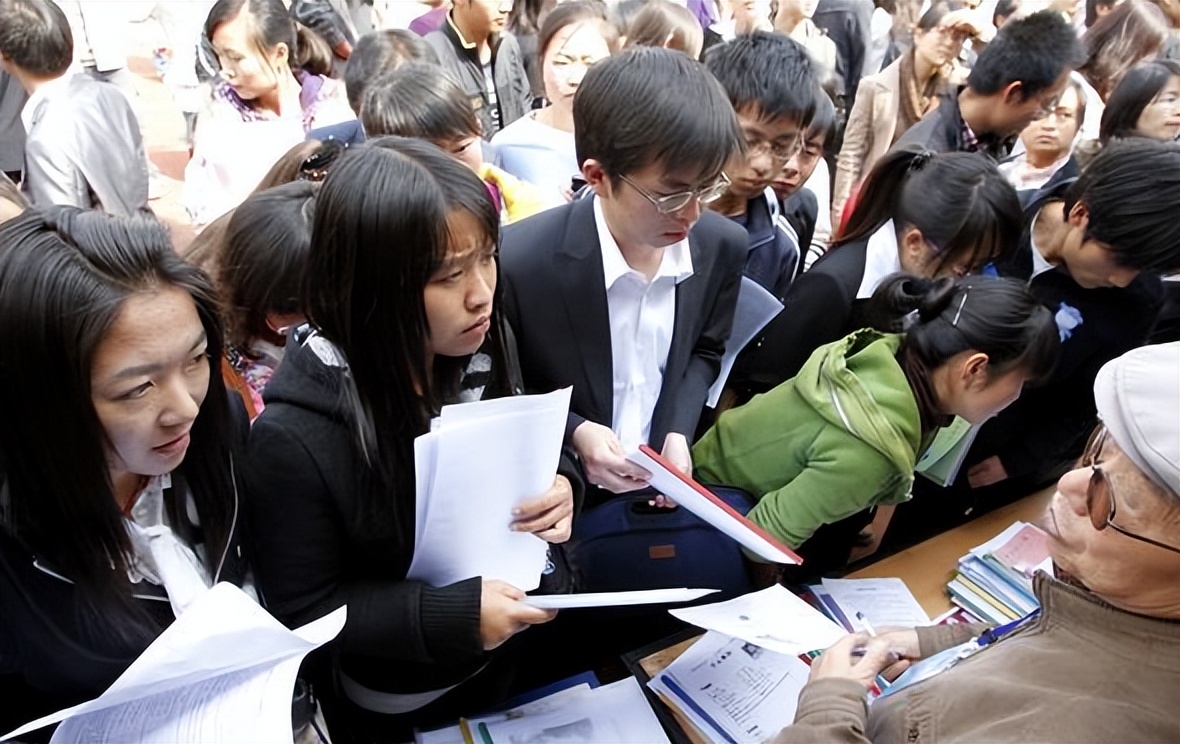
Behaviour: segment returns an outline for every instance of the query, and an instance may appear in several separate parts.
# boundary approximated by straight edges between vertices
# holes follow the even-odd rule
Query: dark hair
[[[1089,210],[1085,238],[1108,245],[1118,265],[1164,276],[1180,270],[1180,225],[1176,208],[1180,201],[1180,144],[1138,137],[1111,140],[1094,159],[1070,188],[1065,199],[1066,215],[1080,202]]]
[[[271,313],[292,314],[303,310],[302,292],[318,184],[306,182],[293,182],[250,195],[235,209],[227,228],[218,279],[228,343],[247,353],[252,341],[268,334],[267,315]]]
[[[618,45],[618,34],[610,22],[605,4],[597,0],[577,0],[559,4],[546,15],[538,35],[537,55],[538,63],[542,60],[555,35],[568,26],[586,23],[595,23],[600,33],[612,52],[616,50]]]
[[[687,53],[691,50],[703,48],[704,37],[700,24],[694,15],[684,7],[668,0],[650,0],[631,21],[626,34],[626,46],[638,45],[645,46],[663,46]]]
[[[42,78],[59,77],[67,71],[73,60],[73,42],[72,33],[66,16],[58,6],[48,0],[0,0],[0,54],[10,59],[15,66],[28,73]]]
[[[1136,135],[1138,121],[1144,110],[1156,98],[1171,79],[1180,76],[1180,63],[1173,60],[1158,59],[1140,63],[1128,72],[1110,94],[1101,119],[1099,140],[1104,143],[1113,137],[1126,137]]]
[[[1019,9],[1021,0],[998,0],[993,11],[993,25],[999,27]],[[997,20],[1001,22],[996,23]]]
[[[961,258],[977,270],[1017,244],[1022,233],[1023,217],[1020,202],[1014,189],[1001,174],[992,160],[980,154],[958,152],[937,154],[907,148],[891,152],[876,163],[861,188],[860,196],[836,245],[867,239],[891,219],[899,231],[908,226],[916,227],[938,250],[937,267],[946,266]]]
[[[452,140],[480,136],[481,128],[470,99],[459,85],[438,66],[418,63],[408,63],[372,82],[366,90],[361,107],[361,121],[367,136],[393,135],[437,141]]]
[[[808,140],[818,135],[823,134],[823,146],[825,151],[835,135],[837,122],[835,107],[828,95],[821,89],[817,89],[815,112],[803,136]]]
[[[1049,88],[1067,71],[1075,68],[1084,61],[1084,50],[1072,26],[1055,10],[1043,10],[1005,24],[997,33],[993,40],[980,54],[967,79],[968,87],[983,95],[991,95],[999,92],[1013,82],[1021,83],[1021,96],[1025,99]]]
[[[696,61],[679,52],[657,47],[631,47],[596,64],[587,72],[574,97],[575,140],[578,163],[595,158],[613,180],[656,163],[703,181],[717,176],[731,156],[745,146],[735,114],[720,84]]]
[[[915,30],[928,31],[939,26],[943,19],[948,13],[961,7],[962,4],[956,0],[941,0],[943,1],[933,3],[918,19],[915,23]]]
[[[436,358],[432,378],[426,370],[428,328],[423,296],[425,286],[447,257],[448,241],[447,212],[462,208],[475,215],[491,240],[499,241],[499,215],[485,186],[470,170],[434,146],[424,142],[386,136],[349,151],[326,178],[318,197],[308,260],[305,297],[309,320],[344,353],[350,374],[343,394],[354,414],[358,449],[387,488],[400,485],[413,494],[413,438],[428,430],[429,419],[458,387],[462,361]],[[493,307],[493,328],[499,328],[499,305]]]
[[[621,2],[614,3],[610,13],[611,20],[620,37],[626,37],[634,20],[646,6],[649,0],[621,0]]]
[[[509,14],[507,25],[509,31],[516,35],[526,35],[537,34],[543,19],[554,6],[555,0],[517,0]]]
[[[344,72],[344,80],[349,106],[359,116],[365,90],[369,82],[385,73],[392,72],[406,62],[418,62],[426,64],[438,64],[437,56],[424,39],[411,31],[403,29],[370,32],[361,37],[354,48]]]
[[[1126,0],[1096,22],[1085,33],[1082,39],[1086,52],[1086,59],[1077,69],[1105,101],[1127,72],[1140,61],[1157,53],[1169,34],[1169,27],[1159,8],[1143,0]]]
[[[0,450],[9,495],[1,519],[6,531],[74,582],[99,623],[108,624],[122,637],[143,637],[147,620],[134,608],[127,576],[132,550],[111,482],[107,454],[107,436],[92,403],[91,372],[96,350],[113,327],[128,297],[161,287],[179,288],[192,297],[208,340],[210,376],[207,394],[191,430],[191,445],[182,464],[171,474],[176,493],[191,493],[210,560],[221,554],[229,538],[228,494],[233,493],[228,401],[220,372],[221,327],[215,300],[205,274],[181,261],[172,248],[166,228],[152,217],[119,217],[67,206],[29,211],[0,227],[0,410],[4,411]],[[181,503],[170,504],[172,529],[192,540],[197,532]]]
[[[906,333],[901,352],[913,352],[927,369],[934,370],[965,350],[987,354],[989,377],[993,378],[1020,369],[1034,385],[1046,381],[1056,366],[1060,345],[1058,329],[1052,314],[1028,289],[1026,283],[1017,280],[979,275],[957,279],[927,279],[898,274],[884,280],[874,293],[866,310],[866,316],[878,330]]]
[[[332,53],[326,42],[312,31],[292,18],[281,0],[217,0],[207,16],[204,27],[205,37],[211,41],[217,29],[224,24],[238,17],[243,11],[249,14],[251,37],[259,52],[264,51],[281,43],[286,45],[288,50],[288,63],[292,70],[300,69],[313,74],[325,75],[330,73],[332,66]]]
[[[1073,88],[1077,102],[1076,120],[1077,124],[1077,131],[1080,132],[1083,121],[1084,123],[1087,106],[1087,94],[1085,86],[1075,76],[1071,75],[1067,88]]]
[[[1085,17],[1084,24],[1087,29],[1093,26],[1099,19],[1098,7],[1101,7],[1109,9],[1113,8],[1118,2],[1118,0],[1085,0]]]
[[[725,90],[735,111],[752,108],[760,119],[794,118],[805,129],[815,112],[817,81],[813,63],[805,48],[784,34],[764,31],[755,31],[709,49],[705,56],[705,65]]]

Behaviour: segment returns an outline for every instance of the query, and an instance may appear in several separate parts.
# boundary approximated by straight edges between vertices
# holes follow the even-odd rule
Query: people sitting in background
[[[283,357],[288,330],[305,322],[302,291],[312,230],[312,220],[319,183],[296,181],[271,188],[252,195],[234,210],[226,230],[217,281],[226,329],[226,342],[222,370],[227,387],[240,395],[252,421],[264,409],[262,393]]]
[[[626,46],[660,46],[681,51],[695,59],[701,56],[704,38],[702,28],[693,14],[684,6],[668,0],[648,0],[628,26],[626,34]]]
[[[1028,125],[1019,137],[1025,151],[1000,165],[1000,170],[1019,193],[1040,189],[1054,179],[1076,178],[1080,173],[1080,169],[1073,155],[1073,146],[1087,112],[1085,94],[1080,83],[1072,78],[1052,112]]]
[[[552,10],[546,17],[537,40],[540,57],[540,69],[547,105],[523,116],[497,133],[492,139],[500,166],[509,174],[534,185],[553,195],[570,195],[573,177],[580,176],[580,165],[575,151],[573,100],[583,78],[590,67],[610,55],[618,40],[601,2],[566,2]]]
[[[291,147],[303,141],[309,130],[354,119],[345,99],[343,86],[326,76],[325,60],[308,61],[307,31],[298,33],[281,0],[217,0],[206,21],[205,31],[218,55],[223,81],[215,86],[208,108],[199,115],[195,131],[193,156],[185,170],[184,203],[195,225],[205,225],[236,206],[255,188],[271,166]]]
[[[1084,61],[1083,49],[1071,25],[1055,10],[1043,10],[1026,17],[1006,23],[982,52],[969,74],[965,85],[941,98],[937,107],[902,135],[894,147],[919,146],[939,152],[982,152],[998,160],[1008,156],[1012,140],[1032,122],[1047,115],[1068,83],[1069,73]]]
[[[707,482],[743,488],[759,500],[748,517],[786,544],[801,550],[809,575],[845,565],[857,534],[870,520],[870,507],[887,507],[872,529],[879,542],[892,506],[909,498],[915,464],[938,430],[957,416],[979,425],[1016,399],[1025,383],[1047,378],[1056,360],[1058,345],[1053,317],[1019,282],[985,277],[933,280],[897,275],[880,285],[865,316],[881,331],[903,331],[900,336],[865,329],[817,349],[794,378],[738,408],[727,410],[692,449],[697,476]],[[859,522],[846,519],[862,513]]]
[[[71,73],[73,42],[69,24],[61,9],[49,0],[0,0],[0,64],[30,95],[20,114],[26,133],[22,190],[36,206],[67,205],[125,216],[148,211],[148,166],[138,121],[126,95],[112,84],[98,81],[87,75]]]
[[[1076,77],[1083,81],[1086,92],[1087,116],[1082,125],[1081,136],[1083,141],[1098,139],[1100,135],[1100,124],[1107,101],[1124,76],[1137,64],[1158,54],[1169,37],[1170,29],[1161,10],[1148,0],[1127,0],[1116,4],[1110,12],[1099,19],[1088,29],[1083,37],[1086,55],[1085,62],[1078,68]]]
[[[1180,739],[1180,720],[1176,715],[1176,692],[1180,687],[1180,667],[1170,661],[1180,655],[1180,428],[1180,344],[1139,348],[1102,367],[1093,392],[1101,425],[1094,431],[1079,463],[1061,477],[1041,524],[1047,533],[1053,573],[1038,572],[1032,582],[1040,610],[1011,627],[992,629],[993,642],[981,643],[986,626],[967,624],[939,625],[881,633],[874,639],[863,633],[846,637],[812,663],[810,680],[800,694],[794,722],[773,740],[773,744],[801,742],[1026,742],[1030,740],[1068,744],[1080,741],[1160,742]],[[963,644],[935,677],[911,684],[868,706],[864,696],[880,671],[892,676],[909,665],[959,645]]]
[[[950,83],[953,64],[966,36],[966,31],[941,23],[952,8],[947,2],[936,2],[919,19],[914,27],[912,48],[880,72],[862,77],[844,132],[844,138],[837,161],[835,183],[832,194],[831,217],[833,225],[840,225],[845,203],[854,187],[906,131],[939,105],[940,96]]]
[[[548,193],[501,170],[483,160],[480,123],[469,99],[456,82],[438,66],[410,63],[369,84],[362,104],[361,119],[368,136],[396,135],[429,141],[467,166],[483,180],[507,223],[514,222],[564,202],[557,192]]]
[[[426,433],[443,404],[516,394],[522,387],[497,297],[499,216],[486,188],[470,170],[429,143],[382,137],[345,154],[326,179],[318,195],[308,262],[305,301],[310,325],[297,331],[263,396],[267,406],[250,431],[247,477],[251,523],[258,526],[257,571],[271,610],[283,623],[295,628],[347,604],[348,620],[314,674],[333,736],[354,741],[405,741],[415,726],[440,725],[505,698],[511,679],[511,655],[494,651],[526,627],[551,620],[554,614],[524,605],[522,592],[502,581],[477,577],[438,587],[406,578],[414,552],[415,516],[414,438]],[[555,544],[569,539],[578,481],[575,465],[567,458],[548,492],[523,495],[513,527]]]
[[[745,228],[749,243],[743,274],[780,299],[784,298],[798,268],[802,249],[798,234],[782,214],[778,198],[770,186],[783,167],[800,150],[806,128],[814,115],[819,89],[810,58],[800,45],[775,32],[758,31],[712,48],[706,58],[706,67],[723,86],[737,115],[746,146],[724,166],[729,188],[708,207]]]
[[[748,350],[745,370],[751,386],[746,395],[764,392],[795,376],[814,350],[867,325],[864,313],[869,299],[885,278],[899,271],[922,277],[961,276],[977,272],[1018,242],[1023,221],[1018,196],[989,159],[979,154],[959,153],[936,154],[903,150],[887,154],[869,175],[843,234],[820,260],[795,280],[786,299],[786,310],[768,324],[756,348]]]
[[[0,448],[3,490],[0,500],[0,667],[7,683],[17,680],[19,692],[0,713],[3,729],[97,697],[206,589],[220,580],[243,585],[249,574],[238,483],[248,423],[241,407],[228,398],[218,370],[222,334],[216,303],[205,275],[176,257],[165,226],[148,217],[123,218],[67,206],[29,212],[0,226]]]
[[[1180,61],[1159,59],[1142,63],[1131,69],[1114,89],[1109,98],[1109,104],[1102,117],[1099,139],[1104,143],[1113,138],[1136,136],[1168,141],[1180,139]]]
[[[489,140],[504,127],[514,122],[530,110],[533,98],[519,45],[510,33],[502,33],[513,4],[512,0],[454,0],[441,28],[426,35],[425,39],[435,52],[442,67],[460,86],[466,98],[474,104],[484,138]]]

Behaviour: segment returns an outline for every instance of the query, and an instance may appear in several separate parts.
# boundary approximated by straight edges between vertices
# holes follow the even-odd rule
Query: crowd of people
[[[1176,0],[687,0],[456,0],[441,4],[339,0],[193,0],[169,9],[173,47],[160,63],[190,137],[183,201],[198,238],[180,254],[152,207],[153,173],[126,69],[88,0],[0,0],[0,688],[0,731],[98,695],[212,584],[232,581],[290,628],[348,606],[345,629],[301,670],[321,709],[315,726],[297,717],[294,729],[340,741],[405,741],[412,731],[485,710],[545,678],[538,662],[602,647],[501,580],[477,577],[442,587],[407,578],[415,547],[415,440],[447,404],[573,388],[560,461],[546,492],[523,495],[506,526],[549,543],[540,593],[577,592],[585,566],[569,559],[582,516],[624,499],[675,510],[628,454],[647,444],[687,476],[748,494],[751,520],[805,559],[787,573],[745,557],[752,584],[840,575],[851,562],[911,544],[1057,481],[1046,521],[1055,571],[1035,579],[1042,611],[940,676],[866,708],[873,681],[980,635],[969,624],[849,636],[816,660],[795,720],[776,741],[1159,741],[1180,737],[1180,7]],[[958,419],[975,434],[958,475],[945,485],[914,477],[918,459]],[[743,349],[730,334],[751,284],[784,306]],[[706,405],[727,355],[735,359],[718,404]]]

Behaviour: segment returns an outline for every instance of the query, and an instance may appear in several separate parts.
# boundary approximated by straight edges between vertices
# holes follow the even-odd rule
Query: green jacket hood
[[[817,349],[795,378],[795,388],[800,397],[828,422],[844,429],[881,453],[902,472],[912,475],[921,439],[919,411],[912,390],[896,358],[903,336],[864,329]]]

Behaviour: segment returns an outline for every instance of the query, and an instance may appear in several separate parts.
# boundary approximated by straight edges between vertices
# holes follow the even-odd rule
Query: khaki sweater
[[[863,687],[849,680],[827,679],[807,684],[801,694],[795,721],[773,740],[773,744],[804,742],[909,742],[1063,742],[1180,742],[1180,622],[1142,616],[1116,609],[1089,593],[1038,573],[1033,586],[1043,609],[1040,619],[941,673],[867,707]],[[922,652],[927,656],[962,641],[968,627],[919,629]]]

